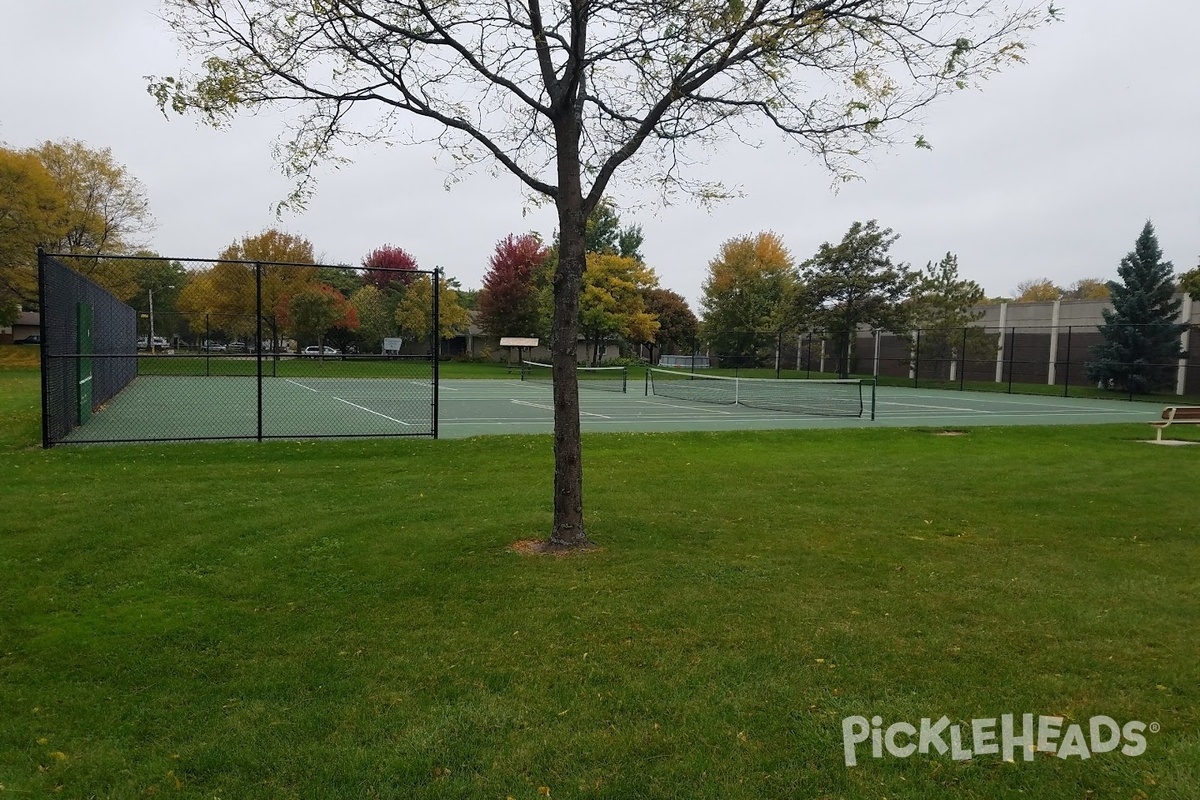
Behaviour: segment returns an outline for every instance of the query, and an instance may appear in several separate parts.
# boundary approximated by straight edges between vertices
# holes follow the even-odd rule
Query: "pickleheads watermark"
[[[846,766],[855,766],[858,762],[858,747],[869,740],[871,757],[882,760],[886,754],[896,758],[906,758],[914,755],[949,754],[953,760],[968,761],[978,756],[997,756],[1006,761],[1016,761],[1018,751],[1024,761],[1032,761],[1036,753],[1054,754],[1061,759],[1073,758],[1088,759],[1093,755],[1119,751],[1122,756],[1133,757],[1142,755],[1147,747],[1146,733],[1158,734],[1159,724],[1130,721],[1121,725],[1111,717],[1100,715],[1091,717],[1086,723],[1074,723],[1064,726],[1064,717],[1004,714],[998,718],[976,719],[961,723],[953,723],[945,716],[935,721],[925,717],[915,724],[904,721],[892,722],[885,727],[882,717],[849,716],[842,720],[842,735]]]

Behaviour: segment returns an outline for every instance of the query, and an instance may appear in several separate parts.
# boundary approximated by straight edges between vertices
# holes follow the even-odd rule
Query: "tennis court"
[[[890,387],[830,381],[740,381],[740,398],[731,383],[706,380],[666,382],[661,379],[649,396],[642,378],[580,380],[581,425],[587,432],[653,432],[904,426],[962,427],[984,425],[1089,424],[1156,420],[1161,409],[1158,404]],[[141,375],[64,440],[72,443],[196,439],[256,438],[260,418],[255,378],[248,376]],[[261,417],[263,438],[429,435],[434,391],[428,379],[296,376],[263,378]],[[451,439],[486,434],[547,433],[553,426],[552,389],[548,381],[523,380],[515,373],[511,379],[443,379],[439,384],[438,436]],[[873,387],[875,419],[870,419]],[[768,393],[757,397],[747,387]]]
[[[874,421],[869,418],[870,384],[864,386],[864,416],[839,416],[724,405],[646,394],[643,382],[630,378],[626,393],[590,390],[580,382],[581,427],[588,432],[662,432],[894,426],[927,426],[953,428],[982,425],[1097,424],[1121,422],[1147,422],[1158,417],[1162,407],[1149,403],[951,391],[880,386],[876,389]],[[544,433],[553,430],[552,388],[548,385],[524,382],[515,374],[512,380],[444,380],[441,385],[440,436],[448,438],[485,434]],[[805,381],[795,381],[798,393],[812,392],[812,387],[799,388]]]

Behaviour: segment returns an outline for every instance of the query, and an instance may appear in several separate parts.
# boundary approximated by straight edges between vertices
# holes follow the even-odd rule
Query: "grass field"
[[[0,354],[0,510],[0,796],[259,798],[1070,798],[1196,798],[1200,784],[1200,593],[1196,495],[1200,448],[1148,446],[1146,425],[975,429],[956,436],[904,429],[591,436],[585,440],[588,526],[601,551],[566,559],[520,557],[508,545],[547,533],[552,462],[550,437],[113,446],[39,450],[38,372]],[[856,768],[844,765],[840,721],[851,714],[916,723],[924,717],[964,721],[1010,714],[1060,715],[1085,725],[1094,714],[1158,724],[1143,755],[1004,762],[991,754],[958,763],[945,754],[875,759],[863,744]]]

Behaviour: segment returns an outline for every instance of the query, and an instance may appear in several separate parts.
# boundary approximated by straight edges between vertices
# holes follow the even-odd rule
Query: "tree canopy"
[[[724,242],[719,253],[708,265],[708,274],[702,286],[703,295],[701,302],[706,337],[719,354],[744,358],[757,358],[757,333],[775,334],[789,327],[795,318],[797,283],[794,260],[779,235],[773,232],[761,232],[755,235],[735,237]]]
[[[1110,284],[1112,307],[1102,310],[1104,324],[1099,328],[1105,342],[1094,348],[1086,370],[1089,379],[1133,393],[1144,393],[1168,386],[1177,361],[1183,354],[1180,337],[1187,326],[1178,322],[1182,299],[1175,297],[1174,272],[1172,264],[1164,260],[1152,223],[1147,221],[1136,241],[1134,250],[1123,258],[1118,269],[1120,281]]]
[[[1014,294],[1014,302],[1020,303],[1025,302],[1047,302],[1062,299],[1065,291],[1048,278],[1022,280],[1017,285]]]
[[[15,318],[18,305],[37,303],[36,247],[60,240],[66,234],[69,199],[36,155],[29,151],[21,152],[0,148],[0,324],[10,324]]]
[[[683,177],[683,168],[719,140],[762,124],[775,127],[841,176],[848,175],[866,147],[897,138],[906,121],[943,93],[973,84],[1024,56],[1024,36],[1055,13],[1051,2],[1013,9],[995,0],[844,0],[660,3],[629,3],[624,0],[430,3],[413,0],[337,0],[315,4],[298,0],[166,0],[168,22],[201,66],[198,73],[151,79],[149,89],[164,110],[196,111],[218,125],[240,110],[282,103],[299,110],[279,149],[284,170],[298,179],[291,199],[299,203],[310,193],[314,165],[343,155],[346,144],[388,139],[398,131],[416,131],[451,151],[456,163],[466,166],[485,160],[515,176],[529,192],[556,204],[560,249],[553,280],[554,311],[551,338],[555,423],[554,521],[549,544],[554,547],[585,547],[578,392],[575,362],[585,261],[586,222],[619,169],[627,181],[652,183],[668,192],[681,187],[708,199],[724,195],[724,188]],[[430,126],[411,126],[413,116]]]
[[[859,324],[903,334],[911,327],[911,311],[905,302],[918,277],[905,265],[892,262],[890,249],[899,238],[891,229],[879,227],[875,219],[865,223],[854,222],[838,244],[823,243],[815,255],[802,264],[801,272],[804,283],[800,301],[801,313],[809,317],[814,324],[832,334],[837,345],[838,371],[844,375],[849,372],[855,333]]]
[[[483,285],[478,301],[478,322],[484,330],[495,336],[532,336],[541,328],[541,310],[535,276],[547,262],[550,252],[538,236],[531,234],[516,235],[510,234],[497,243],[482,281]]]

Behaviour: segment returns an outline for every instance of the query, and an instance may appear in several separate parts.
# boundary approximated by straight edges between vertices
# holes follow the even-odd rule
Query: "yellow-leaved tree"
[[[660,324],[645,306],[645,291],[658,286],[658,277],[652,269],[636,258],[608,253],[588,253],[583,292],[580,301],[580,326],[592,365],[599,365],[604,344],[613,337],[619,336],[630,342],[653,342]]]

